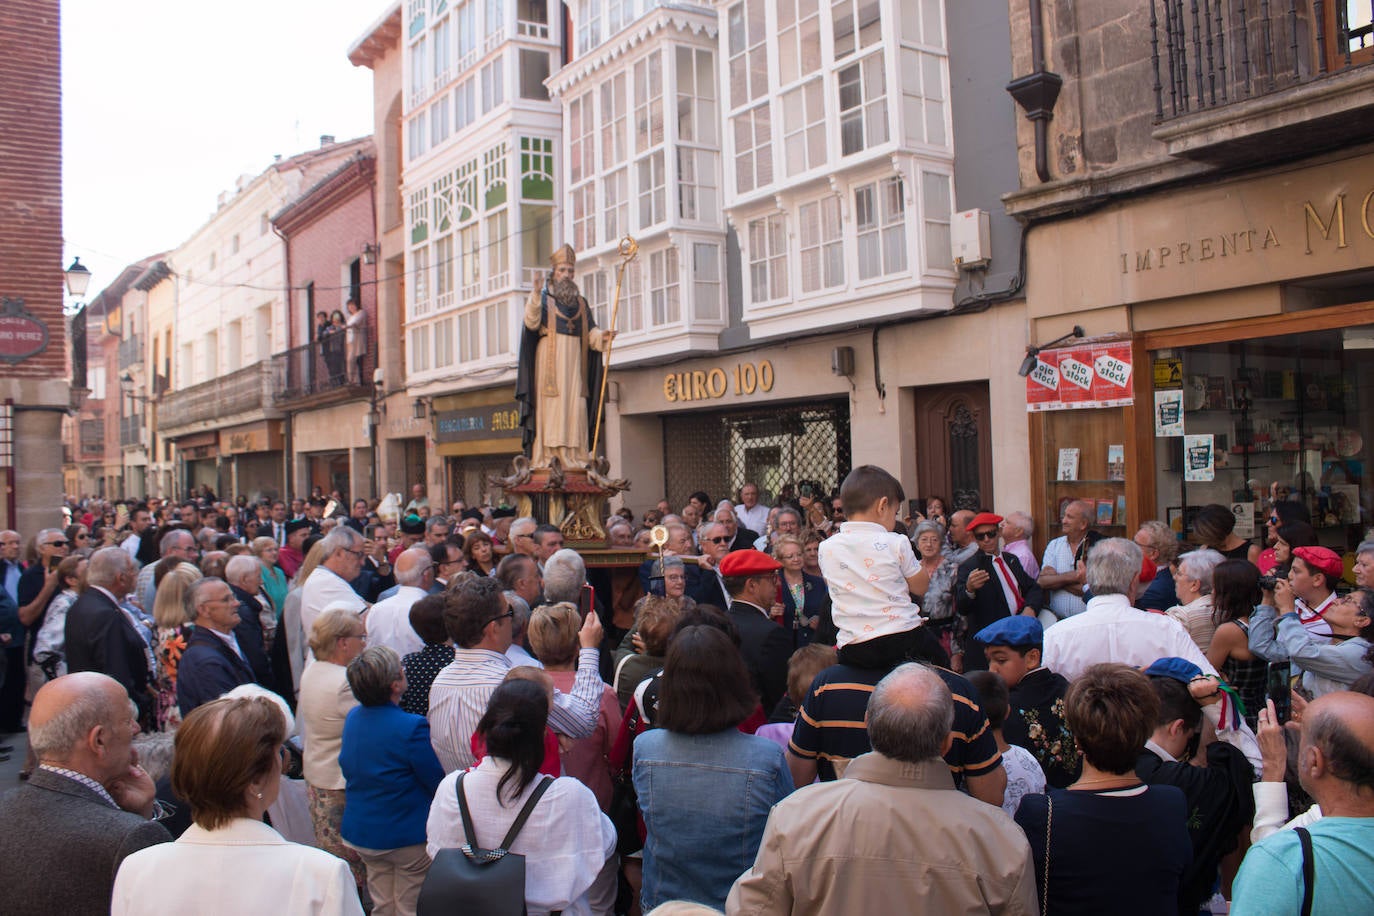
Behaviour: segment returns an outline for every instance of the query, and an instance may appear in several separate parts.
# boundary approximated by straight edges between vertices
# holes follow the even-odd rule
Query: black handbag
[[[527,800],[498,848],[484,849],[477,846],[472,820],[462,786],[464,774],[460,774],[455,784],[466,842],[461,848],[442,848],[434,859],[423,884],[417,903],[417,916],[448,916],[457,912],[474,916],[521,916],[525,915],[525,856],[508,852],[535,806],[553,781],[552,777],[545,777]]]

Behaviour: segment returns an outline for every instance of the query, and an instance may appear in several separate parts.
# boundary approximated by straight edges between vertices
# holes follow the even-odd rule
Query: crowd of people
[[[1094,532],[1092,504],[1066,503],[1057,536],[1036,556],[1028,513],[955,507],[932,495],[908,502],[897,479],[877,466],[861,466],[833,492],[801,480],[767,505],[755,482],[719,503],[697,491],[682,508],[621,509],[604,522],[616,565],[589,564],[557,527],[492,506],[431,506],[419,485],[398,508],[316,492],[299,500],[89,501],[68,506],[67,526],[0,534],[0,733],[29,733],[23,785],[0,798],[0,879],[8,913],[163,913],[182,907],[237,913],[405,914],[452,909],[456,885],[490,896],[510,889],[464,872],[453,858],[523,856],[523,903],[529,913],[885,913],[900,904],[936,913],[1374,913],[1374,540],[1356,547],[1353,562],[1320,543],[1300,502],[1268,504],[1263,544],[1239,537],[1227,507],[1202,508],[1185,543],[1167,523],[1147,520],[1129,541]]]

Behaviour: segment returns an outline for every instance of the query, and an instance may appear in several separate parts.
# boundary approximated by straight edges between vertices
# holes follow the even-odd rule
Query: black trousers
[[[26,679],[24,646],[8,646],[3,653],[3,659],[0,664],[3,668],[3,675],[0,679],[0,733],[16,733],[22,728]]]

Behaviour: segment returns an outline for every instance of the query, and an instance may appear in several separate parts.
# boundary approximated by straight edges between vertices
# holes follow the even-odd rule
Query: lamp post
[[[85,266],[80,263],[79,257],[75,257],[72,263],[64,273],[66,288],[71,296],[78,299],[85,295],[91,279],[91,273]]]

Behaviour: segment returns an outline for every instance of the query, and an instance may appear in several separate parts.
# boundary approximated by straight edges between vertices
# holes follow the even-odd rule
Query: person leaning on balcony
[[[345,323],[347,358],[347,367],[351,382],[360,385],[364,384],[364,365],[367,348],[367,316],[355,299],[351,298],[346,303],[347,317]]]

